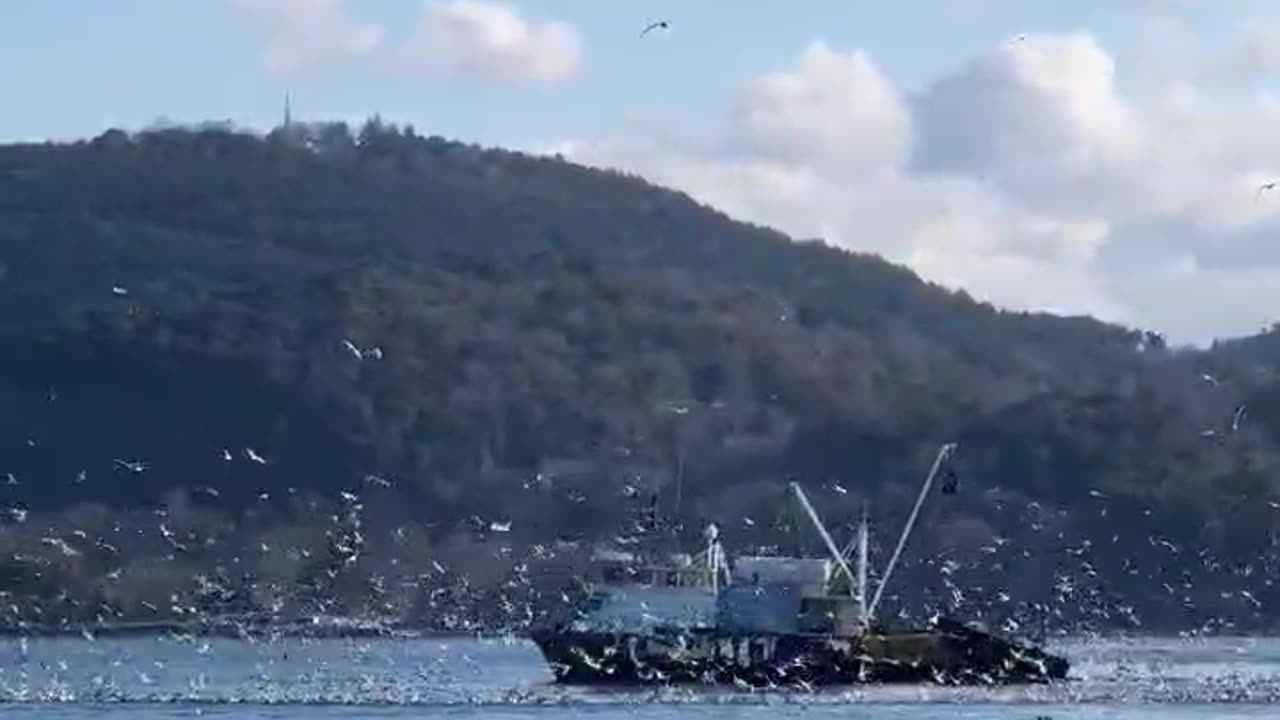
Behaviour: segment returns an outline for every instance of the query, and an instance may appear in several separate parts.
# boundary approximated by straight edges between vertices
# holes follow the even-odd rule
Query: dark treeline
[[[1158,335],[1079,318],[999,311],[883,261],[747,225],[630,176],[431,138],[373,120],[357,131],[340,124],[296,126],[261,137],[218,128],[108,133],[85,143],[0,146],[0,517],[0,624],[169,619],[205,612],[389,614],[440,627],[457,618],[517,624],[558,594],[592,545],[625,541],[636,507],[653,491],[693,544],[703,522],[718,522],[732,550],[766,545],[817,552],[821,546],[791,509],[784,483],[799,480],[841,533],[867,501],[877,522],[873,551],[882,563],[939,443],[958,439],[956,493],[932,498],[886,603],[888,613],[919,616],[932,608],[1036,627],[1271,629],[1280,615],[1275,543],[1280,501],[1280,332],[1195,350],[1168,348]]]

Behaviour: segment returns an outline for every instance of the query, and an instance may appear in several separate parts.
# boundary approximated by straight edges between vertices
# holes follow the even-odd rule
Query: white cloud
[[[1039,35],[1004,44],[935,82],[911,102],[919,133],[914,165],[921,172],[977,172],[999,187],[1018,192],[1025,203],[1041,208],[1054,208],[1089,193],[1101,201],[1110,196],[1106,181],[1129,170],[1145,139],[1132,110],[1117,94],[1113,59],[1090,37],[1081,33],[1062,36]]]
[[[426,3],[416,32],[405,51],[405,56],[414,63],[433,70],[459,74],[512,84],[531,83],[556,83],[576,74],[580,64],[581,42],[576,30],[565,22],[554,20],[538,22],[528,21],[507,5],[481,0],[449,0]]]
[[[733,116],[738,139],[749,152],[799,164],[836,164],[857,172],[890,169],[905,157],[910,144],[910,118],[895,90],[864,53],[841,54],[832,50],[824,42],[816,42],[804,51],[795,70],[771,73],[750,81],[742,92]]]
[[[1229,69],[1247,78],[1272,78],[1280,68],[1280,22],[1274,19],[1266,19],[1260,20],[1255,18],[1248,21],[1241,20],[1237,30],[1242,39],[1235,47],[1235,51],[1229,59]]]
[[[285,75],[302,73],[333,62],[371,54],[382,44],[385,34],[383,28],[376,24],[355,19],[350,13],[344,0],[226,0],[229,6],[239,18],[263,36],[265,44],[264,64],[268,72]]]
[[[793,65],[747,82],[730,107],[716,142],[672,142],[668,133],[633,132],[566,144],[560,151],[580,162],[624,168],[677,188],[739,217],[772,225],[799,237],[823,235],[832,241],[910,265],[922,275],[1008,307],[1082,313],[1166,332],[1176,341],[1206,342],[1216,336],[1250,333],[1271,322],[1280,303],[1280,192],[1259,198],[1255,190],[1262,180],[1280,176],[1280,100],[1261,94],[1218,94],[1207,67],[1221,64],[1221,55],[1131,76],[1121,84],[1116,59],[1089,34],[1026,34],[969,59],[910,96],[892,85],[864,52],[841,52],[818,42],[803,51]],[[1156,37],[1176,37],[1176,26],[1150,27]]]

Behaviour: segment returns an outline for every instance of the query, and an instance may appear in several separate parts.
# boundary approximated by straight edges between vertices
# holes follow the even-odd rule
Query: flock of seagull
[[[1247,409],[1246,404],[1242,403],[1235,408],[1230,425],[1230,432],[1237,432],[1243,419],[1245,418]],[[1202,372],[1201,377],[1203,381],[1215,387],[1221,386],[1219,380],[1211,374]],[[1204,437],[1219,437],[1222,433],[1215,428],[1209,428],[1204,430],[1200,434]]]

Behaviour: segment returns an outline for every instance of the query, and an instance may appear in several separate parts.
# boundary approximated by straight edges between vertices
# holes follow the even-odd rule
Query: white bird
[[[1208,373],[1202,373],[1201,377],[1204,381],[1209,383],[1215,386],[1219,385],[1219,381],[1215,377]]]
[[[148,467],[147,463],[139,461],[126,461],[119,459],[115,459],[114,462],[116,467],[136,473],[144,472]]]
[[[261,464],[266,464],[266,460],[255,451],[254,449],[246,447],[244,451],[247,458],[252,461]]]
[[[120,286],[112,286],[112,293],[117,296],[126,296],[130,293],[127,288]]]
[[[489,527],[491,531],[495,532],[504,533],[509,532],[511,528],[511,522],[499,522],[495,521],[490,523]]]
[[[1246,408],[1246,404],[1241,404],[1236,410],[1233,416],[1231,427],[1233,432],[1238,430],[1240,422],[1243,418],[1245,414]]]
[[[61,538],[53,537],[45,537],[40,540],[44,545],[58,548],[61,553],[66,556],[71,557],[80,555],[79,551],[72,547]]]
[[[362,349],[356,345],[349,339],[342,339],[342,346],[349,351],[352,355],[358,359],[371,358],[381,360],[384,355],[383,351],[379,345],[368,349]]]
[[[224,448],[221,452],[222,453],[222,457],[224,461],[233,461],[233,456],[229,449]]]

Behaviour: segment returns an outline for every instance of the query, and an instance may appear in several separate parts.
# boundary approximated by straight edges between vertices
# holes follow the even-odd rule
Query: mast
[[[855,594],[857,581],[845,560],[843,555],[830,536],[817,513],[812,506],[799,484],[793,481],[789,484],[791,489],[827,547],[837,566],[849,581],[851,594]]]
[[[868,515],[865,503],[862,509],[862,515],[858,535],[857,598],[859,610],[859,617],[864,626],[869,624],[870,619],[868,614],[867,593],[868,547]]]
[[[925,480],[893,553],[880,580],[868,611],[868,618],[873,616],[892,573],[911,533],[923,504],[943,463],[957,447],[957,443],[951,442],[945,444],[941,447]]]
[[[720,546],[718,540],[718,527],[713,523],[707,526],[704,532],[707,542],[706,555],[711,588],[711,592],[715,594],[719,592],[720,569]]]

